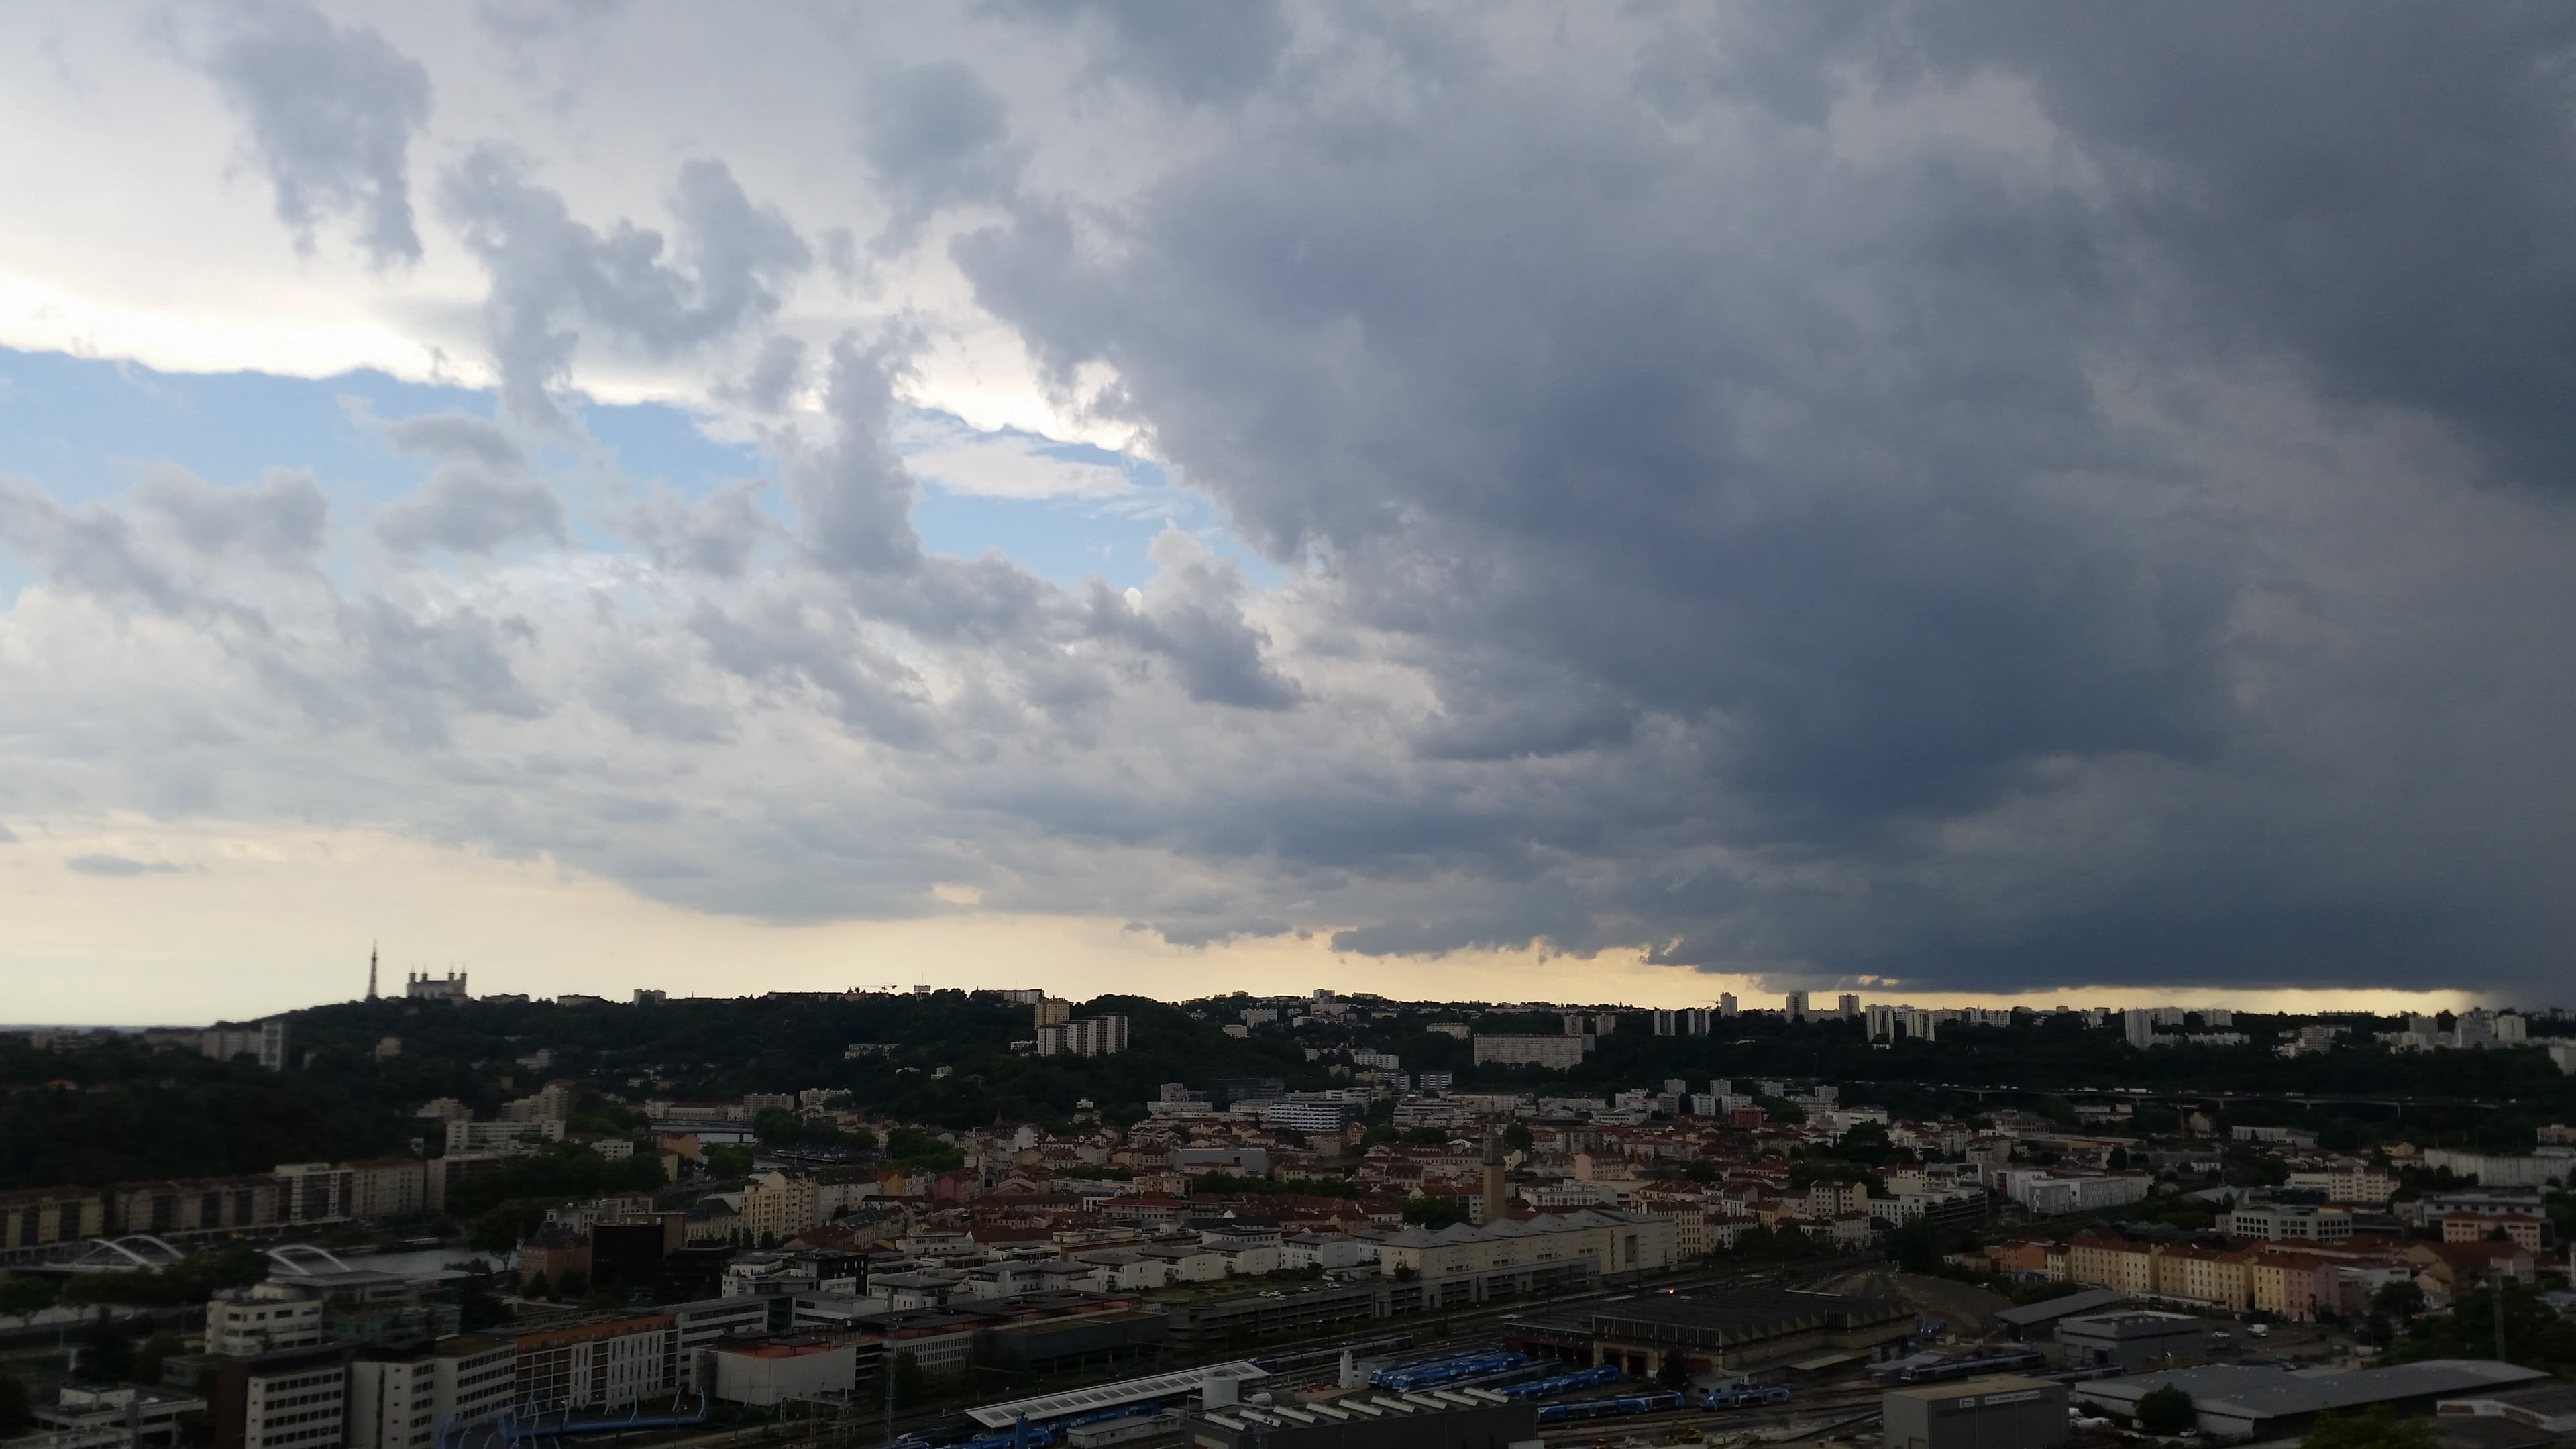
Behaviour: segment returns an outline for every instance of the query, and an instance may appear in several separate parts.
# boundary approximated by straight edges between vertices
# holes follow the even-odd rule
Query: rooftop
[[[2202,1412],[2255,1421],[2366,1407],[2387,1401],[2515,1386],[2548,1377],[2543,1372],[2489,1360],[2430,1360],[2416,1363],[2315,1376],[2239,1366],[2215,1366],[2092,1381],[2076,1386],[2080,1397],[2130,1408],[2145,1394],[2169,1383],[2182,1389]]]
[[[979,1407],[967,1411],[970,1417],[989,1428],[1006,1428],[1023,1414],[1034,1425],[1059,1417],[1184,1393],[1197,1388],[1207,1379],[1257,1380],[1266,1377],[1264,1371],[1250,1361],[1238,1361]]]

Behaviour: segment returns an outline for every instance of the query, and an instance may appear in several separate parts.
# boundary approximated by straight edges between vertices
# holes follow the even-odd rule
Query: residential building
[[[1532,1065],[1559,1070],[1580,1066],[1585,1054],[1585,1038],[1581,1036],[1479,1035],[1472,1039],[1474,1064]]]
[[[2341,1164],[2324,1170],[2292,1171],[2286,1185],[2296,1189],[2324,1190],[2331,1203],[2385,1204],[2391,1201],[2398,1185],[2395,1174],[2364,1164]]]
[[[710,1382],[707,1356],[721,1340],[730,1337],[755,1337],[771,1331],[774,1298],[745,1295],[703,1300],[669,1306],[662,1310],[672,1316],[676,1342],[676,1391],[694,1394]]]
[[[2250,1305],[2251,1295],[2247,1281],[2247,1258],[2245,1254],[2179,1245],[2167,1247],[2156,1259],[2157,1296],[2214,1307],[2233,1313]]]
[[[567,1124],[561,1119],[482,1122],[450,1119],[445,1124],[445,1150],[449,1153],[525,1150],[527,1144],[563,1141]]]
[[[108,1202],[98,1190],[73,1187],[0,1192],[0,1252],[15,1255],[103,1235],[106,1231]]]
[[[774,1170],[754,1176],[743,1189],[740,1215],[736,1224],[754,1243],[779,1243],[811,1229],[823,1221],[820,1184],[812,1178]]]
[[[345,1449],[434,1449],[440,1428],[460,1429],[491,1419],[511,1404],[515,1387],[516,1348],[509,1339],[474,1336],[445,1337],[422,1350],[360,1358],[350,1366]]]
[[[354,1169],[329,1163],[280,1164],[273,1172],[277,1183],[278,1223],[289,1226],[343,1222],[354,1216]]]
[[[1432,1278],[1583,1257],[1602,1275],[1671,1266],[1676,1261],[1678,1226],[1669,1216],[1586,1207],[1572,1212],[1540,1215],[1525,1219],[1507,1217],[1477,1225],[1459,1224],[1436,1230],[1410,1226],[1380,1239],[1378,1257],[1381,1274],[1392,1275],[1408,1267],[1421,1277]]]
[[[1269,1099],[1260,1105],[1261,1121],[1266,1128],[1283,1128],[1304,1133],[1337,1133],[1356,1120],[1364,1109],[1364,1103],[1346,1099],[1337,1093],[1295,1093]]]
[[[1810,1014],[1809,1001],[1809,993],[1802,991],[1792,991],[1785,994],[1784,1015],[1788,1021],[1797,1022],[1806,1020]]]
[[[200,1035],[200,1052],[207,1057],[221,1062],[245,1056],[251,1057],[265,1070],[282,1072],[288,1064],[288,1021],[280,1017],[242,1026],[220,1026],[206,1030]]]
[[[352,1204],[351,1215],[362,1220],[379,1220],[403,1217],[426,1211],[427,1166],[418,1158],[394,1157],[350,1162]]]
[[[1126,1049],[1129,1021],[1122,1014],[1088,1018],[1076,1018],[1038,1028],[1036,1049],[1039,1056],[1065,1054],[1088,1057],[1116,1054]]]
[[[671,1312],[661,1311],[534,1330],[517,1335],[513,1403],[525,1409],[613,1409],[674,1392],[679,1382],[679,1338]]]
[[[2537,1254],[2546,1244],[2548,1222],[2545,1218],[2516,1214],[2454,1213],[2444,1215],[2440,1221],[2442,1240],[2447,1243],[2480,1242],[2500,1237]]]
[[[2156,1045],[2153,1011],[2132,1008],[2121,1013],[2124,1039],[2128,1046],[2138,1049],[2149,1049]]]
[[[214,1358],[207,1374],[213,1449],[338,1449],[345,1443],[349,1348],[327,1345],[280,1350],[237,1359]]]
[[[2336,1243],[2348,1240],[2353,1233],[2352,1216],[2348,1209],[2332,1206],[2269,1203],[2265,1204],[2242,1204],[2229,1211],[2222,1226],[2229,1237],[2276,1241]]]
[[[278,1350],[310,1347],[322,1344],[322,1299],[292,1285],[266,1280],[246,1288],[221,1290],[207,1306],[204,1339],[206,1353],[228,1358],[246,1358]]]
[[[2156,1258],[2160,1250],[2155,1243],[2127,1238],[2104,1230],[2087,1230],[2077,1233],[2069,1243],[2067,1253],[2066,1281],[2112,1289],[2130,1296],[2151,1296],[2157,1292]]]
[[[1068,1022],[1072,1017],[1072,1004],[1067,1000],[1049,997],[1043,997],[1033,1004],[1033,1028],[1039,1029]]]

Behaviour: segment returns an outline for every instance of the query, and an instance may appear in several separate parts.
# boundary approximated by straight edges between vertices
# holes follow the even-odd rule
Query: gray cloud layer
[[[2576,698],[2576,521],[2569,517],[2573,22],[2563,9],[1915,7],[1589,7],[1435,20],[1391,10],[1023,3],[980,13],[1006,39],[1081,42],[1064,66],[1085,105],[1137,106],[1135,185],[1089,189],[1042,164],[1008,80],[955,60],[870,57],[845,162],[877,180],[885,257],[967,226],[949,256],[1067,397],[1148,438],[1280,571],[1268,589],[1187,534],[1164,534],[1138,596],[925,549],[894,433],[918,332],[882,318],[810,353],[778,321],[815,258],[855,288],[863,234],[755,204],[721,159],[680,168],[668,230],[584,219],[507,151],[477,147],[442,175],[438,209],[482,267],[507,427],[453,414],[373,424],[429,470],[415,493],[363,520],[392,563],[344,584],[313,566],[332,520],[297,474],[235,491],[156,474],[119,505],[72,509],[0,477],[0,542],[38,564],[66,658],[112,618],[199,622],[168,668],[203,680],[198,715],[117,714],[130,794],[291,818],[402,819],[425,836],[569,858],[686,905],[791,918],[923,911],[932,882],[973,882],[991,908],[1106,913],[1189,943],[1327,929],[1345,950],[1400,955],[1490,944],[1645,950],[1674,966],[1960,990],[2074,983],[2550,987],[2576,916],[2576,767],[2563,738]],[[733,345],[707,387],[758,414],[777,475],[685,498],[618,479],[590,501],[627,550],[584,557],[524,439],[565,428],[550,398],[595,346],[672,359]],[[475,559],[470,586],[420,560]],[[820,419],[785,412],[815,382]]]

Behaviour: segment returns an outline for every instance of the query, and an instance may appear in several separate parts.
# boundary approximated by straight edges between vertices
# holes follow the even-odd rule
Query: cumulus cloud
[[[1262,657],[1267,634],[1244,619],[1241,606],[1248,591],[1238,566],[1217,557],[1199,541],[1168,525],[1149,547],[1157,571],[1151,588],[1132,600],[1094,584],[1090,603],[1093,628],[1101,636],[1125,641],[1170,663],[1192,700],[1255,709],[1283,709],[1297,702],[1298,689]]]
[[[501,473],[471,461],[444,464],[416,491],[378,511],[373,529],[389,548],[407,554],[435,548],[459,555],[484,555],[521,540],[561,541],[564,536],[564,513],[560,499],[548,484],[538,479]]]
[[[777,210],[752,204],[723,162],[703,157],[682,163],[670,201],[677,242],[668,249],[662,232],[621,220],[604,233],[575,219],[559,193],[530,181],[523,160],[489,143],[475,148],[441,179],[439,206],[491,277],[484,311],[487,340],[502,375],[504,402],[513,417],[538,424],[561,421],[546,391],[566,379],[585,324],[652,357],[669,358],[771,317],[780,305],[782,287],[811,266],[811,248]]]
[[[357,242],[379,266],[422,256],[408,186],[409,144],[429,119],[432,90],[427,70],[368,27],[337,24],[300,0],[272,0],[240,11],[205,61],[229,105],[242,116],[253,150],[273,189],[277,218],[293,232],[299,252],[313,252],[317,227],[328,218],[344,218],[353,225]]]
[[[324,545],[330,506],[310,471],[269,468],[255,487],[232,489],[218,488],[184,469],[163,466],[150,471],[133,489],[134,502],[165,520],[191,549],[206,553],[242,552],[279,566],[308,562]]]

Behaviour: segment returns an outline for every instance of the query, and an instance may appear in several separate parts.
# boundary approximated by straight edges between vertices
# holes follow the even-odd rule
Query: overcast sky
[[[2576,975],[2576,10],[2562,4],[1433,5],[1174,0],[754,8],[596,1],[373,6],[13,4],[0,23],[0,1019],[129,1021],[243,1015],[357,992],[367,946],[504,991],[713,991],[914,982],[1187,993],[1234,986],[1684,1003],[1801,985],[1888,999],[2258,1000],[2258,993],[2416,991],[2546,1004]]]

